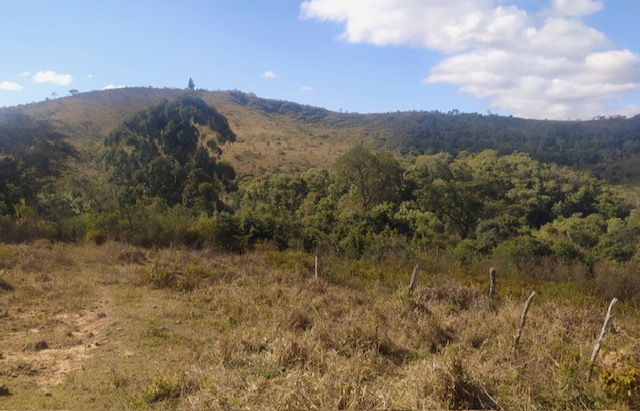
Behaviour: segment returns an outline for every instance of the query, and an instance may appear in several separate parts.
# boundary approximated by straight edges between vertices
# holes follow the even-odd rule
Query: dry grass
[[[425,270],[412,296],[405,292],[413,264],[407,263],[406,284],[380,280],[382,274],[355,276],[355,267],[375,272],[364,263],[346,265],[346,272],[330,261],[319,282],[312,275],[312,256],[256,252],[239,255],[206,250],[146,250],[115,244],[77,246],[43,243],[30,246],[1,245],[3,287],[0,292],[2,338],[0,382],[12,395],[0,397],[0,408],[131,409],[526,409],[589,409],[626,407],[625,402],[605,397],[596,378],[587,381],[588,359],[606,309],[606,302],[587,298],[574,299],[571,293],[541,291],[534,301],[517,351],[512,343],[527,292],[506,293],[508,278],[498,283],[498,298],[491,302],[482,288],[451,279],[457,275],[471,283],[484,281],[453,270],[446,280],[439,271]],[[632,355],[639,355],[637,312],[621,306],[603,350],[624,350]],[[292,258],[310,259],[293,265]],[[43,340],[49,348],[35,348]]]

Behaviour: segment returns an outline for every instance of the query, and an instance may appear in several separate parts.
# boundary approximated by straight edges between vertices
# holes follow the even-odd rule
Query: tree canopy
[[[235,141],[235,135],[231,129],[226,118],[198,97],[187,95],[173,101],[166,100],[146,110],[140,111],[118,126],[105,140],[105,151],[103,158],[109,170],[109,180],[120,188],[120,203],[131,204],[141,197],[158,197],[173,205],[181,203],[187,205],[199,204],[210,212],[218,206],[218,193],[229,188],[235,173],[230,165],[218,162],[221,151],[220,144]]]
[[[10,207],[22,201],[32,205],[45,186],[54,182],[67,168],[69,159],[76,155],[76,150],[66,141],[63,134],[55,130],[48,121],[37,121],[25,115],[12,112],[4,112],[0,117],[0,183],[0,211],[6,207]]]
[[[357,198],[359,205],[364,212],[368,211],[372,206],[381,202],[397,200],[402,178],[402,170],[397,160],[389,152],[374,152],[360,144],[359,144],[337,159],[333,169],[337,184],[342,188]]]

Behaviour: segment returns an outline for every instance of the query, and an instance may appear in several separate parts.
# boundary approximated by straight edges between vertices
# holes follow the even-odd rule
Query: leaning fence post
[[[409,287],[409,291],[410,295],[414,291],[417,281],[418,274],[419,270],[419,262],[414,268],[412,276]]]
[[[489,271],[490,277],[490,285],[489,296],[491,299],[493,298],[495,293],[496,273],[496,269],[492,266]]]
[[[514,348],[517,348],[524,326],[525,326],[526,318],[529,308],[533,298],[536,294],[537,293],[533,290],[525,303],[523,311],[521,315],[520,324],[520,326],[517,332],[514,337]]]
[[[604,339],[608,324],[612,317],[611,311],[618,300],[617,298],[613,298],[609,306],[599,337],[594,347],[590,360],[591,362],[588,375],[588,379],[590,379],[593,371],[594,363]]]
[[[315,279],[318,280],[320,268],[321,262],[320,255],[318,254],[316,254],[315,259]]]

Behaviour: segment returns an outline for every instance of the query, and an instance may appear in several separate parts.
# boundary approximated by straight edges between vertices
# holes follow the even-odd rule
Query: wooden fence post
[[[536,294],[536,292],[532,291],[530,295],[526,301],[523,311],[521,315],[520,324],[520,326],[517,332],[514,337],[514,348],[517,348],[524,326],[525,326],[526,318],[529,308],[533,298]]]
[[[591,363],[589,370],[588,379],[592,378],[591,377],[595,361],[599,351],[602,343],[603,343],[607,328],[608,324],[612,317],[611,313],[614,305],[616,304],[618,300],[617,298],[613,298],[611,302],[607,311],[606,315],[599,337],[595,345],[590,359]]]
[[[490,285],[489,296],[491,299],[493,298],[495,293],[496,279],[496,269],[492,266],[489,271],[490,277]]]
[[[318,254],[316,254],[315,259],[315,279],[318,280],[320,268],[321,262],[320,255]]]
[[[414,268],[412,276],[409,287],[409,294],[412,294],[415,288],[417,281],[418,274],[419,270],[419,262]]]

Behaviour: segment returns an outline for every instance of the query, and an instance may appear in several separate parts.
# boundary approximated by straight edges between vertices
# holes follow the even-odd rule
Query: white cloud
[[[0,82],[0,90],[7,91],[15,91],[22,90],[23,88],[20,84],[13,82],[7,81],[4,81]]]
[[[30,76],[33,74],[29,71],[24,71],[26,72],[21,73],[21,76]]]
[[[106,86],[101,90],[108,90],[119,89],[126,88],[126,86],[122,85],[114,85],[110,84]]]
[[[551,12],[563,16],[583,16],[592,14],[601,10],[603,7],[602,1],[582,0],[553,0],[551,6]]]
[[[311,86],[302,86],[300,89],[305,92],[309,92],[313,90]]]
[[[333,21],[345,24],[345,29],[340,38],[353,43],[369,43],[381,46],[390,45],[406,45],[431,48],[445,52],[459,51],[478,44],[502,43],[525,23],[526,13],[514,7],[502,7],[492,8],[493,0],[450,0],[446,2],[439,0],[380,0],[376,1],[364,0],[312,0],[301,3],[301,17],[306,19],[315,18],[324,21]]]
[[[68,74],[59,74],[52,71],[38,71],[32,78],[35,82],[40,83],[45,83],[49,82],[60,86],[67,85],[72,82],[72,76]]]
[[[534,31],[530,31],[528,36],[520,39],[519,43],[520,47],[514,47],[514,49],[524,50],[528,50],[529,54],[544,56],[549,55],[570,55],[578,58],[582,57],[591,51],[605,47],[609,45],[609,41],[604,34],[577,21],[560,18],[553,18],[546,21],[542,27]]]
[[[272,79],[277,77],[277,74],[269,70],[262,74],[263,77],[266,78]]]
[[[533,15],[519,8],[515,0],[320,0],[309,0],[301,3],[301,18],[342,23],[345,27],[340,39],[354,43],[367,43],[382,46],[410,46],[431,49],[443,53],[443,59],[431,69],[423,82],[428,83],[446,82],[457,85],[460,91],[479,98],[487,98],[491,107],[510,112],[518,116],[540,118],[583,118],[633,111],[635,106],[615,107],[615,103],[631,93],[640,91],[640,57],[629,50],[614,50],[605,34],[585,24],[580,18],[600,11],[603,7],[602,1],[584,0],[551,0],[545,9]]]

